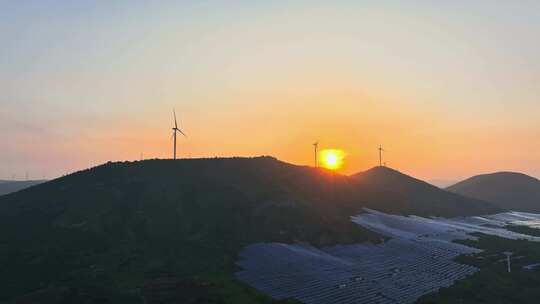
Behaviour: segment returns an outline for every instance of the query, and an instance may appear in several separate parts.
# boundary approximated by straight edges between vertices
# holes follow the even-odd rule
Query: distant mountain
[[[395,170],[385,167],[376,167],[370,170],[351,176],[358,181],[359,191],[370,197],[368,205],[372,208],[383,211],[404,214],[412,214],[426,216],[444,216],[448,217],[481,214],[486,214],[498,212],[499,208],[490,203],[476,199],[473,199],[456,194],[448,192],[425,182],[409,176]]]
[[[110,163],[0,197],[0,302],[17,298],[22,302],[41,301],[45,303],[79,303],[93,296],[97,302],[122,303],[137,303],[143,299],[147,303],[265,303],[271,302],[235,280],[233,275],[238,252],[247,245],[259,242],[306,242],[318,247],[380,239],[380,237],[352,223],[349,216],[360,214],[365,206],[393,213],[450,216],[489,213],[499,211],[486,203],[452,194],[387,168],[377,168],[349,177],[314,168],[290,165],[270,157],[252,158],[162,160]]]
[[[428,180],[427,182],[438,187],[442,189],[444,189],[450,186],[455,184],[457,182],[456,180],[442,179],[431,179],[433,180]]]
[[[22,190],[23,189],[39,184],[45,182],[44,180],[38,180],[22,181],[18,181],[0,180],[0,196],[3,195]]]
[[[510,210],[530,212],[540,212],[540,180],[524,174],[509,172],[501,172],[497,173],[481,175],[472,177],[447,188],[448,191],[461,194],[470,197],[485,200],[493,203],[501,208]]]

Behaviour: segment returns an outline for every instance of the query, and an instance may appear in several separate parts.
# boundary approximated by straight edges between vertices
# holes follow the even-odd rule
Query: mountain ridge
[[[376,167],[353,175],[351,177],[357,179],[364,188],[363,191],[367,191],[376,189],[380,192],[384,192],[389,199],[391,199],[390,203],[399,204],[402,209],[402,213],[426,216],[452,216],[471,215],[497,212],[495,206],[488,202],[472,198],[468,198],[458,194],[451,193],[419,179],[415,178],[396,170],[385,167]],[[378,209],[392,213],[392,210]]]
[[[473,176],[447,188],[448,191],[471,197],[489,201],[501,208],[518,211],[540,212],[540,180],[534,177],[518,172],[503,171],[492,173]]]
[[[0,196],[15,192],[46,182],[46,180],[29,180],[25,181],[5,180],[0,180]]]

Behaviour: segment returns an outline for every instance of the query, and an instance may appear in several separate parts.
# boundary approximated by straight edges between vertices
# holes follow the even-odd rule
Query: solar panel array
[[[366,209],[367,212],[354,217],[352,217],[352,221],[368,229],[393,238],[402,238],[406,239],[425,238],[436,240],[451,241],[459,239],[476,239],[469,233],[478,232],[510,239],[524,239],[532,241],[540,241],[540,238],[507,230],[504,226],[511,225],[518,225],[534,227],[540,223],[540,215],[520,212],[510,212],[486,216],[480,216],[456,218],[449,219],[443,218],[426,218],[415,216],[404,216],[388,214],[380,212],[374,210]]]
[[[294,298],[306,303],[411,303],[423,295],[453,284],[453,282],[477,271],[474,267],[459,264],[451,260],[457,255],[473,253],[477,250],[463,246],[454,247],[449,243],[442,242],[438,244],[430,242],[393,239],[381,245],[350,245],[319,249],[306,245],[292,245],[273,243],[251,245],[243,251],[238,265],[244,269],[236,274],[239,279],[276,299]]]
[[[276,299],[284,299],[293,298],[307,304],[330,303],[412,303],[424,295],[452,285],[456,281],[476,272],[480,269],[453,261],[458,255],[479,253],[479,250],[452,242],[457,239],[473,238],[469,233],[477,231],[509,238],[526,238],[537,242],[540,238],[514,233],[502,228],[511,221],[526,221],[528,217],[530,224],[539,224],[540,215],[511,213],[485,217],[477,217],[453,219],[410,217],[386,214],[372,210],[365,210],[368,212],[352,218],[353,222],[392,238],[388,241],[377,245],[369,244],[342,245],[319,249],[306,244],[260,243],[249,246],[243,250],[237,263],[243,269],[235,274],[238,279]]]

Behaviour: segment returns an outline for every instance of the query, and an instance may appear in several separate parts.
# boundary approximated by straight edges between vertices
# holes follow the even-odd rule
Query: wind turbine
[[[380,145],[379,149],[378,147],[379,155],[379,166],[383,167],[381,166],[383,166],[382,157],[382,152],[386,151],[382,148],[382,145]]]
[[[187,136],[182,130],[178,128],[177,120],[174,108],[173,110],[174,120],[174,127],[172,128],[173,132],[174,147],[173,158],[175,160],[176,160],[177,142],[177,132],[181,133],[184,137],[188,137]]]
[[[506,251],[503,253],[507,258],[507,272],[510,273],[511,273],[511,263],[510,259],[513,254],[512,252]]]
[[[314,156],[315,166],[317,169],[318,165],[318,142],[316,142],[313,144],[314,148]]]

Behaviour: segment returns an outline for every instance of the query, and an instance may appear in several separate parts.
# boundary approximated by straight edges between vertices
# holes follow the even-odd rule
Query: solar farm
[[[372,210],[366,209],[366,213],[353,217],[353,222],[391,238],[390,240],[379,244],[365,244],[343,245],[319,249],[306,244],[260,243],[249,246],[243,250],[237,263],[242,270],[236,273],[237,278],[242,281],[275,299],[295,299],[307,304],[316,303],[412,303],[425,294],[434,292],[478,271],[477,268],[455,262],[454,258],[460,255],[477,253],[481,250],[454,243],[453,240],[475,238],[469,233],[478,232],[513,239],[526,239],[540,242],[540,238],[512,232],[504,229],[504,226],[517,223],[533,227],[540,222],[540,215],[536,214],[512,212],[484,217],[476,217],[449,219],[391,215]]]

